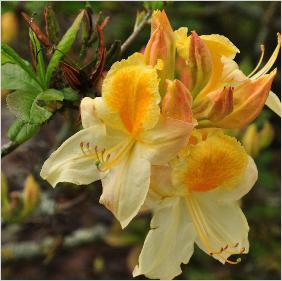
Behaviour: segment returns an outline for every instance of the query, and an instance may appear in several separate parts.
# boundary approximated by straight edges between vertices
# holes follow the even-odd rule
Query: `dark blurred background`
[[[39,174],[42,164],[48,156],[61,142],[79,128],[74,125],[80,112],[74,110],[57,115],[40,129],[37,135],[11,153],[2,160],[2,173],[7,177],[9,192],[21,191],[28,175],[32,174],[40,186],[41,194],[41,204],[30,216],[19,222],[2,222],[2,279],[132,279],[131,271],[136,263],[139,251],[149,227],[150,214],[144,212],[130,224],[128,228],[122,232],[110,212],[98,203],[102,187],[98,184],[81,187],[68,184],[59,184],[55,189],[40,179]],[[222,265],[195,247],[195,252],[188,265],[183,265],[183,273],[176,279],[280,279],[281,266],[280,187],[280,133],[280,118],[266,108],[255,122],[258,130],[268,121],[271,125],[272,136],[268,146],[253,155],[259,171],[259,179],[255,187],[242,201],[242,207],[250,226],[250,254],[242,256],[242,262],[237,265]],[[174,30],[184,25],[200,34],[222,34],[229,38],[242,52],[235,58],[246,75],[255,67],[260,55],[260,44],[264,43],[266,49],[265,58],[269,58],[277,43],[276,33],[281,30],[281,20],[280,16],[281,2],[165,2],[165,8]],[[20,54],[30,62],[30,55],[28,45],[28,28],[20,15],[21,10],[33,15],[43,28],[43,9],[48,2],[41,1],[35,2],[2,2],[2,21],[5,14],[10,16],[9,28],[3,31],[2,25],[2,38]],[[101,10],[105,16],[110,16],[110,20],[104,31],[107,48],[116,38],[123,42],[132,32],[137,11],[143,10],[143,2],[89,2],[94,12],[94,18]],[[57,16],[61,29],[61,35],[70,25],[80,9],[85,6],[85,2],[50,2]],[[2,91],[1,96],[2,121],[1,134],[2,145],[8,142],[7,135],[8,128],[15,118],[7,109],[5,98],[8,92]],[[149,24],[130,47],[124,57],[144,47],[150,35]],[[280,97],[280,54],[275,66],[279,70],[271,89]],[[243,140],[248,128],[233,133]],[[257,141],[255,137],[246,144],[252,147]]]

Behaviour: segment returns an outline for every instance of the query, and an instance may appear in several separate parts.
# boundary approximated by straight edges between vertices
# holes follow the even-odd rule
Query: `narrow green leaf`
[[[40,43],[35,34],[30,28],[29,30],[29,35],[33,48],[34,54],[36,57],[36,63],[37,63],[36,67],[37,73],[39,76],[41,82],[41,86],[42,84],[45,89],[46,87],[45,79],[46,73],[45,64],[42,49]]]
[[[42,89],[36,81],[29,76],[27,72],[22,69],[18,64],[6,63],[8,64],[6,64],[2,66],[1,77],[1,87],[2,89],[15,90],[19,90],[38,93],[42,91]]]
[[[30,77],[31,78],[38,83],[38,84],[41,88],[41,85],[32,68],[30,64],[24,60],[10,47],[7,44],[3,43],[2,43],[1,47],[1,51],[5,56],[7,61],[8,58],[11,62],[16,64],[20,66]]]
[[[73,102],[78,101],[79,101],[80,97],[78,93],[79,92],[71,88],[65,88],[60,91],[63,93],[64,97],[65,100]]]
[[[44,11],[45,17],[45,22],[46,26],[47,34],[52,43],[56,44],[59,42],[59,38],[60,30],[58,22],[55,14],[53,9],[51,5],[47,5],[49,6],[46,6]]]
[[[48,86],[54,70],[63,56],[65,54],[69,51],[71,47],[75,40],[77,34],[79,30],[80,26],[84,13],[82,10],[75,20],[70,28],[66,32],[56,48],[56,50],[53,55],[51,59],[47,68],[46,78],[46,82]]]
[[[8,131],[8,136],[10,140],[20,144],[31,138],[31,137],[37,133],[40,127],[40,125],[39,124],[35,124],[29,123],[23,120],[19,119],[17,119],[11,126]]]

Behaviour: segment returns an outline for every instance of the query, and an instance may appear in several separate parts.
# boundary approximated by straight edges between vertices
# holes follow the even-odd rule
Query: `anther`
[[[245,252],[245,247],[242,247],[240,251],[240,255],[241,254]]]
[[[232,247],[234,248],[238,247],[239,243],[238,242]]]

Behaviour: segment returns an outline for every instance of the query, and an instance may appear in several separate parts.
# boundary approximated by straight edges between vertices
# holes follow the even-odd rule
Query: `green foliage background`
[[[279,279],[281,271],[281,235],[280,156],[281,149],[280,134],[280,119],[266,108],[256,122],[259,127],[264,120],[269,120],[275,129],[275,138],[270,146],[261,152],[255,160],[259,171],[259,180],[251,192],[243,199],[242,206],[250,226],[250,253],[242,258],[242,262],[236,266],[222,265],[196,248],[195,253],[188,265],[183,266],[183,274],[176,279]],[[276,32],[280,31],[281,20],[280,16],[281,2],[165,2],[165,8],[172,25],[175,29],[186,25],[190,31],[195,30],[199,34],[207,34],[218,33],[226,36],[242,51],[236,59],[245,73],[249,73],[257,63],[260,53],[260,44],[264,42],[266,49],[265,58],[269,58],[276,45]],[[124,234],[116,234],[119,238],[116,247],[106,241],[101,241],[90,247],[80,247],[65,251],[58,251],[51,261],[45,263],[43,258],[9,263],[2,266],[2,278],[11,279],[131,279],[131,274],[127,266],[127,259],[133,248],[141,245],[149,226],[150,215],[143,215],[130,225]],[[65,200],[77,197],[84,190],[64,184],[54,190],[45,182],[40,181],[38,174],[40,167],[49,154],[49,150],[58,145],[56,141],[65,121],[69,117],[65,114],[46,124],[36,138],[25,144],[2,161],[2,169],[8,178],[10,190],[21,190],[25,176],[31,172],[39,180],[43,190],[56,201]],[[14,236],[7,238],[7,226],[2,226],[3,245],[7,242],[17,242],[29,240],[38,241],[48,235],[60,234],[64,235],[82,227],[87,227],[100,223],[105,223],[110,226],[114,223],[111,214],[97,203],[101,191],[100,186],[90,185],[87,189],[90,195],[86,202],[67,212],[55,217],[44,218],[43,223],[23,222]],[[102,11],[105,16],[110,16],[110,20],[105,30],[106,47],[116,39],[124,41],[132,31],[137,10],[142,10],[143,2],[110,2],[89,2],[95,14]],[[17,14],[19,21],[19,35],[11,45],[25,59],[30,60],[28,45],[28,29],[18,13],[23,9],[30,14],[36,12],[35,19],[43,26],[43,9],[47,2],[42,1],[34,2],[26,2],[2,2],[2,14],[11,10]],[[63,31],[69,27],[80,9],[85,7],[85,2],[51,2]],[[6,132],[13,119],[8,111],[4,100],[2,100],[2,144],[7,141]],[[140,35],[124,56],[140,50],[149,38],[150,30],[149,25]],[[275,63],[279,70],[272,89],[280,98],[280,59]]]

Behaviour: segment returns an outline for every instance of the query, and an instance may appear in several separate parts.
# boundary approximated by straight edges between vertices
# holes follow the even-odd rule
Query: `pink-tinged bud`
[[[163,97],[164,93],[165,95],[166,79],[172,80],[174,77],[175,61],[175,57],[176,49],[175,44],[174,33],[166,14],[164,10],[163,11],[155,10],[152,16],[151,23],[151,36],[148,42],[144,53],[146,61],[146,63],[155,66],[160,58],[163,63],[163,67],[159,74],[161,79],[160,84],[160,92]]]
[[[222,119],[232,112],[233,108],[233,92],[234,88],[232,87],[224,87],[223,90],[218,90],[210,93],[205,97],[199,101],[195,107],[194,106],[193,111],[194,117],[198,120],[209,120],[213,122],[214,122],[218,121]]]
[[[189,91],[181,81],[177,80],[171,81],[167,80],[167,91],[162,101],[162,113],[165,117],[169,117],[187,122],[192,122],[192,107],[191,109],[192,101],[192,97]]]
[[[249,80],[240,86],[235,88],[233,93],[234,101],[234,107],[232,112],[227,116],[218,122],[215,122],[216,125],[225,128],[238,128],[246,125],[254,120],[262,110],[268,96],[272,83],[277,71],[276,69],[269,74],[264,75],[259,78],[255,80]]]
[[[200,92],[208,83],[211,76],[212,70],[212,59],[211,54],[208,48],[203,40],[199,37],[195,31],[192,31],[190,38],[189,50],[188,57],[187,66],[189,71],[188,78],[189,76],[188,88],[191,92],[193,97],[196,97]]]

